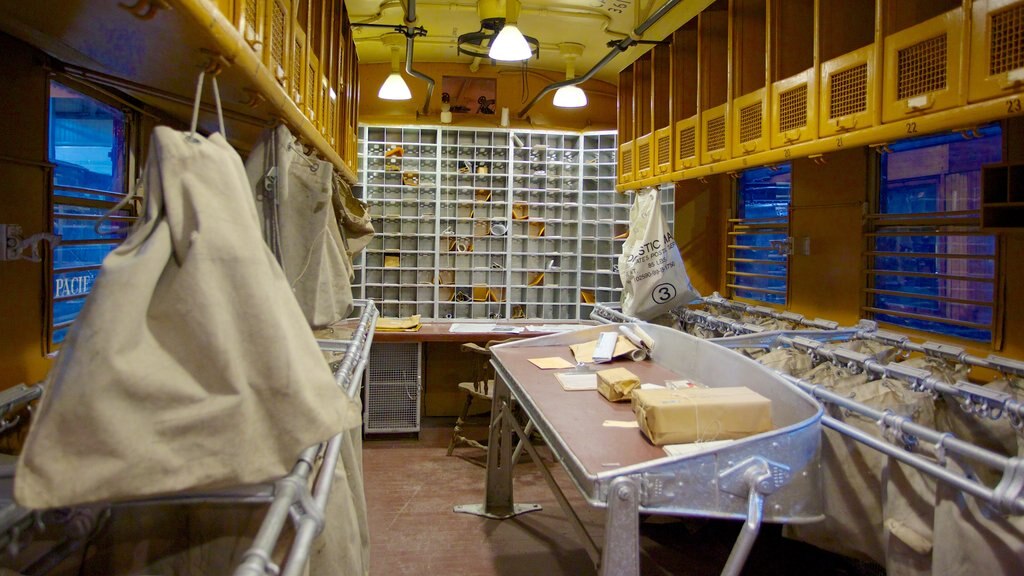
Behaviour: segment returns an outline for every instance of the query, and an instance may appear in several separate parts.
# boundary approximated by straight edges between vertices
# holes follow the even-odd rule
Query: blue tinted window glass
[[[991,340],[991,330],[959,326],[941,320],[985,325],[992,324],[996,292],[994,283],[972,279],[994,279],[996,270],[996,238],[989,235],[956,234],[965,229],[928,224],[920,227],[900,226],[884,227],[874,239],[874,251],[887,254],[874,257],[871,265],[874,270],[911,274],[875,274],[873,288],[906,295],[873,294],[873,307],[902,313],[935,318],[935,320],[912,318],[890,314],[876,314],[877,319],[911,328],[978,340]],[[938,214],[975,211],[981,206],[981,166],[1000,162],[1002,157],[1001,126],[994,124],[980,129],[978,138],[966,139],[959,134],[942,134],[891,144],[891,152],[882,155],[879,211],[884,214]],[[948,302],[937,298],[961,301]]]
[[[69,323],[75,319],[86,301],[84,297],[67,300],[61,300],[54,302],[53,321],[54,325],[59,325]]]
[[[66,186],[118,193],[124,193],[125,149],[125,114],[119,110],[80,93],[56,82],[51,82],[50,105],[50,161],[55,164],[54,179],[55,186]]]
[[[106,255],[117,247],[116,243],[110,244],[72,245],[61,245],[54,249],[54,270],[60,270],[72,268],[99,266]]]
[[[791,165],[785,164],[773,169],[765,167],[752,169],[742,172],[737,183],[737,217],[746,220],[753,231],[732,236],[730,244],[745,247],[732,249],[732,271],[748,275],[730,275],[730,283],[740,287],[732,289],[735,296],[774,304],[785,304],[787,257],[776,250],[773,244],[785,241],[789,230],[770,228],[771,223],[783,225],[787,222],[791,192]]]

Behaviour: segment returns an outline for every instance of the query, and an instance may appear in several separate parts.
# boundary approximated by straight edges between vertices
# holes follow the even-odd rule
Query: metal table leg
[[[604,545],[601,553],[600,576],[638,576],[640,572],[639,555],[639,480],[635,477],[623,476],[613,480],[610,486],[607,505]]]
[[[513,429],[511,423],[514,417],[511,412],[511,395],[508,387],[500,375],[496,375],[494,385],[488,446],[485,500],[485,504],[472,504],[456,505],[453,512],[471,514],[494,519],[504,519],[542,509],[539,504],[515,504],[513,496],[512,474],[515,463],[513,457]]]

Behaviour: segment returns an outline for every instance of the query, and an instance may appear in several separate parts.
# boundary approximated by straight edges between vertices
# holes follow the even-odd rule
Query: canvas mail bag
[[[257,215],[241,159],[220,134],[190,142],[184,133],[158,126],[153,133],[144,177],[146,196],[144,217],[129,237],[104,260],[102,270],[47,379],[46,391],[16,468],[15,499],[28,508],[62,507],[92,502],[134,499],[169,493],[267,481],[288,473],[302,449],[358,424],[359,408],[338,388],[280,268],[261,238]]]
[[[619,270],[623,287],[621,301],[623,314],[645,320],[651,320],[679,306],[685,305],[700,297],[690,282],[678,247],[662,213],[658,189],[647,188],[636,193],[634,202],[630,210],[629,235],[625,242],[619,260]]]
[[[266,133],[250,154],[246,164],[246,172],[252,188],[267,244],[276,252],[290,286],[310,326],[325,327],[349,316],[353,306],[351,283],[353,271],[338,224],[333,203],[333,167],[330,163],[308,158],[299,152],[294,138],[283,124]]]

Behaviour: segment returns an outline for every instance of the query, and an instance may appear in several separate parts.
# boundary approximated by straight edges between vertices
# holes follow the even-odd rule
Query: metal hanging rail
[[[895,363],[882,364],[872,357],[858,352],[841,348],[828,348],[820,342],[801,337],[790,338],[785,336],[779,336],[777,342],[808,353],[814,358],[823,358],[839,366],[845,367],[856,373],[864,371],[903,381],[914,391],[952,396],[960,399],[964,411],[979,417],[995,420],[1005,415],[1017,431],[1024,430],[1024,402],[1016,399],[1008,394],[991,390],[963,381],[958,381],[952,384],[933,376],[928,371]],[[857,332],[857,338],[861,338],[862,332]]]
[[[118,507],[212,503],[270,504],[270,508],[250,548],[244,554],[235,575],[290,576],[301,574],[307,562],[312,543],[324,525],[324,513],[332,487],[343,438],[343,433],[303,451],[290,473],[271,485],[244,486],[211,493],[188,493],[113,504]],[[35,562],[28,573],[42,574],[60,561],[83,543],[105,517],[110,506],[97,506],[55,511],[31,511],[13,504],[0,510],[0,548],[15,554],[21,549],[23,536],[42,530],[46,523],[67,524],[70,537]],[[348,340],[320,340],[321,350],[346,353],[334,374],[336,384],[352,399],[359,392],[362,374],[367,364],[378,312],[372,300],[354,300],[354,307],[362,309],[356,328]],[[19,385],[0,395],[0,416],[40,396],[43,387]],[[277,567],[271,559],[285,523],[290,517],[295,525],[295,535],[283,567]],[[322,461],[313,489],[309,490],[308,481],[320,457]],[[13,478],[13,466],[0,468],[0,478]]]
[[[233,574],[236,576],[295,576],[302,573],[308,560],[310,549],[315,536],[321,532],[324,524],[324,513],[334,480],[334,472],[342,446],[343,432],[331,438],[327,443],[312,447],[304,451],[290,474],[275,483],[275,497],[251,547],[244,553],[242,562]],[[371,300],[357,300],[354,305],[364,307],[359,322],[350,340],[334,342],[335,346],[329,346],[335,351],[344,346],[346,354],[335,375],[336,382],[350,398],[358,394],[361,376],[367,363],[378,312]],[[285,524],[290,516],[296,526],[296,534],[284,565],[278,568],[271,559]],[[314,468],[315,459],[322,449],[323,461],[312,492],[308,489],[308,480]]]
[[[790,322],[794,324],[824,330],[834,330],[839,328],[839,323],[832,321],[818,318],[811,320],[800,314],[787,311],[779,311],[763,306],[755,306],[727,299],[715,292],[710,296],[703,298],[705,304],[727,307],[741,312]]]
[[[909,417],[898,415],[889,410],[877,410],[826,389],[822,385],[808,383],[797,377],[782,375],[787,379],[820,401],[854,412],[876,421],[885,440],[879,439],[826,414],[821,421],[825,426],[928,474],[994,506],[1001,513],[1019,515],[1024,513],[1024,458],[1004,456],[959,439],[948,433],[943,433],[916,423]],[[995,488],[991,488],[971,477],[956,473],[944,467],[945,459],[947,453],[953,453],[1002,472],[1001,480]],[[936,462],[914,453],[921,448],[922,441],[930,445]],[[893,445],[894,440],[902,445]]]

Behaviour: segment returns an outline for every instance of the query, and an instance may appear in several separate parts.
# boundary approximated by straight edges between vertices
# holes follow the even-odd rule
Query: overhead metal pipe
[[[416,21],[416,0],[408,0],[406,7],[406,18],[405,16],[407,44],[405,69],[406,73],[427,83],[427,90],[422,112],[423,115],[429,115],[429,107],[435,85],[435,80],[431,77],[413,68],[414,44],[414,37],[412,29]]]
[[[531,108],[545,95],[562,87],[577,85],[590,79],[620,53],[632,47],[649,28],[684,0],[668,0],[635,29],[631,36],[623,39],[613,46],[610,52],[582,76],[553,83],[542,89],[517,115],[521,120]]]

